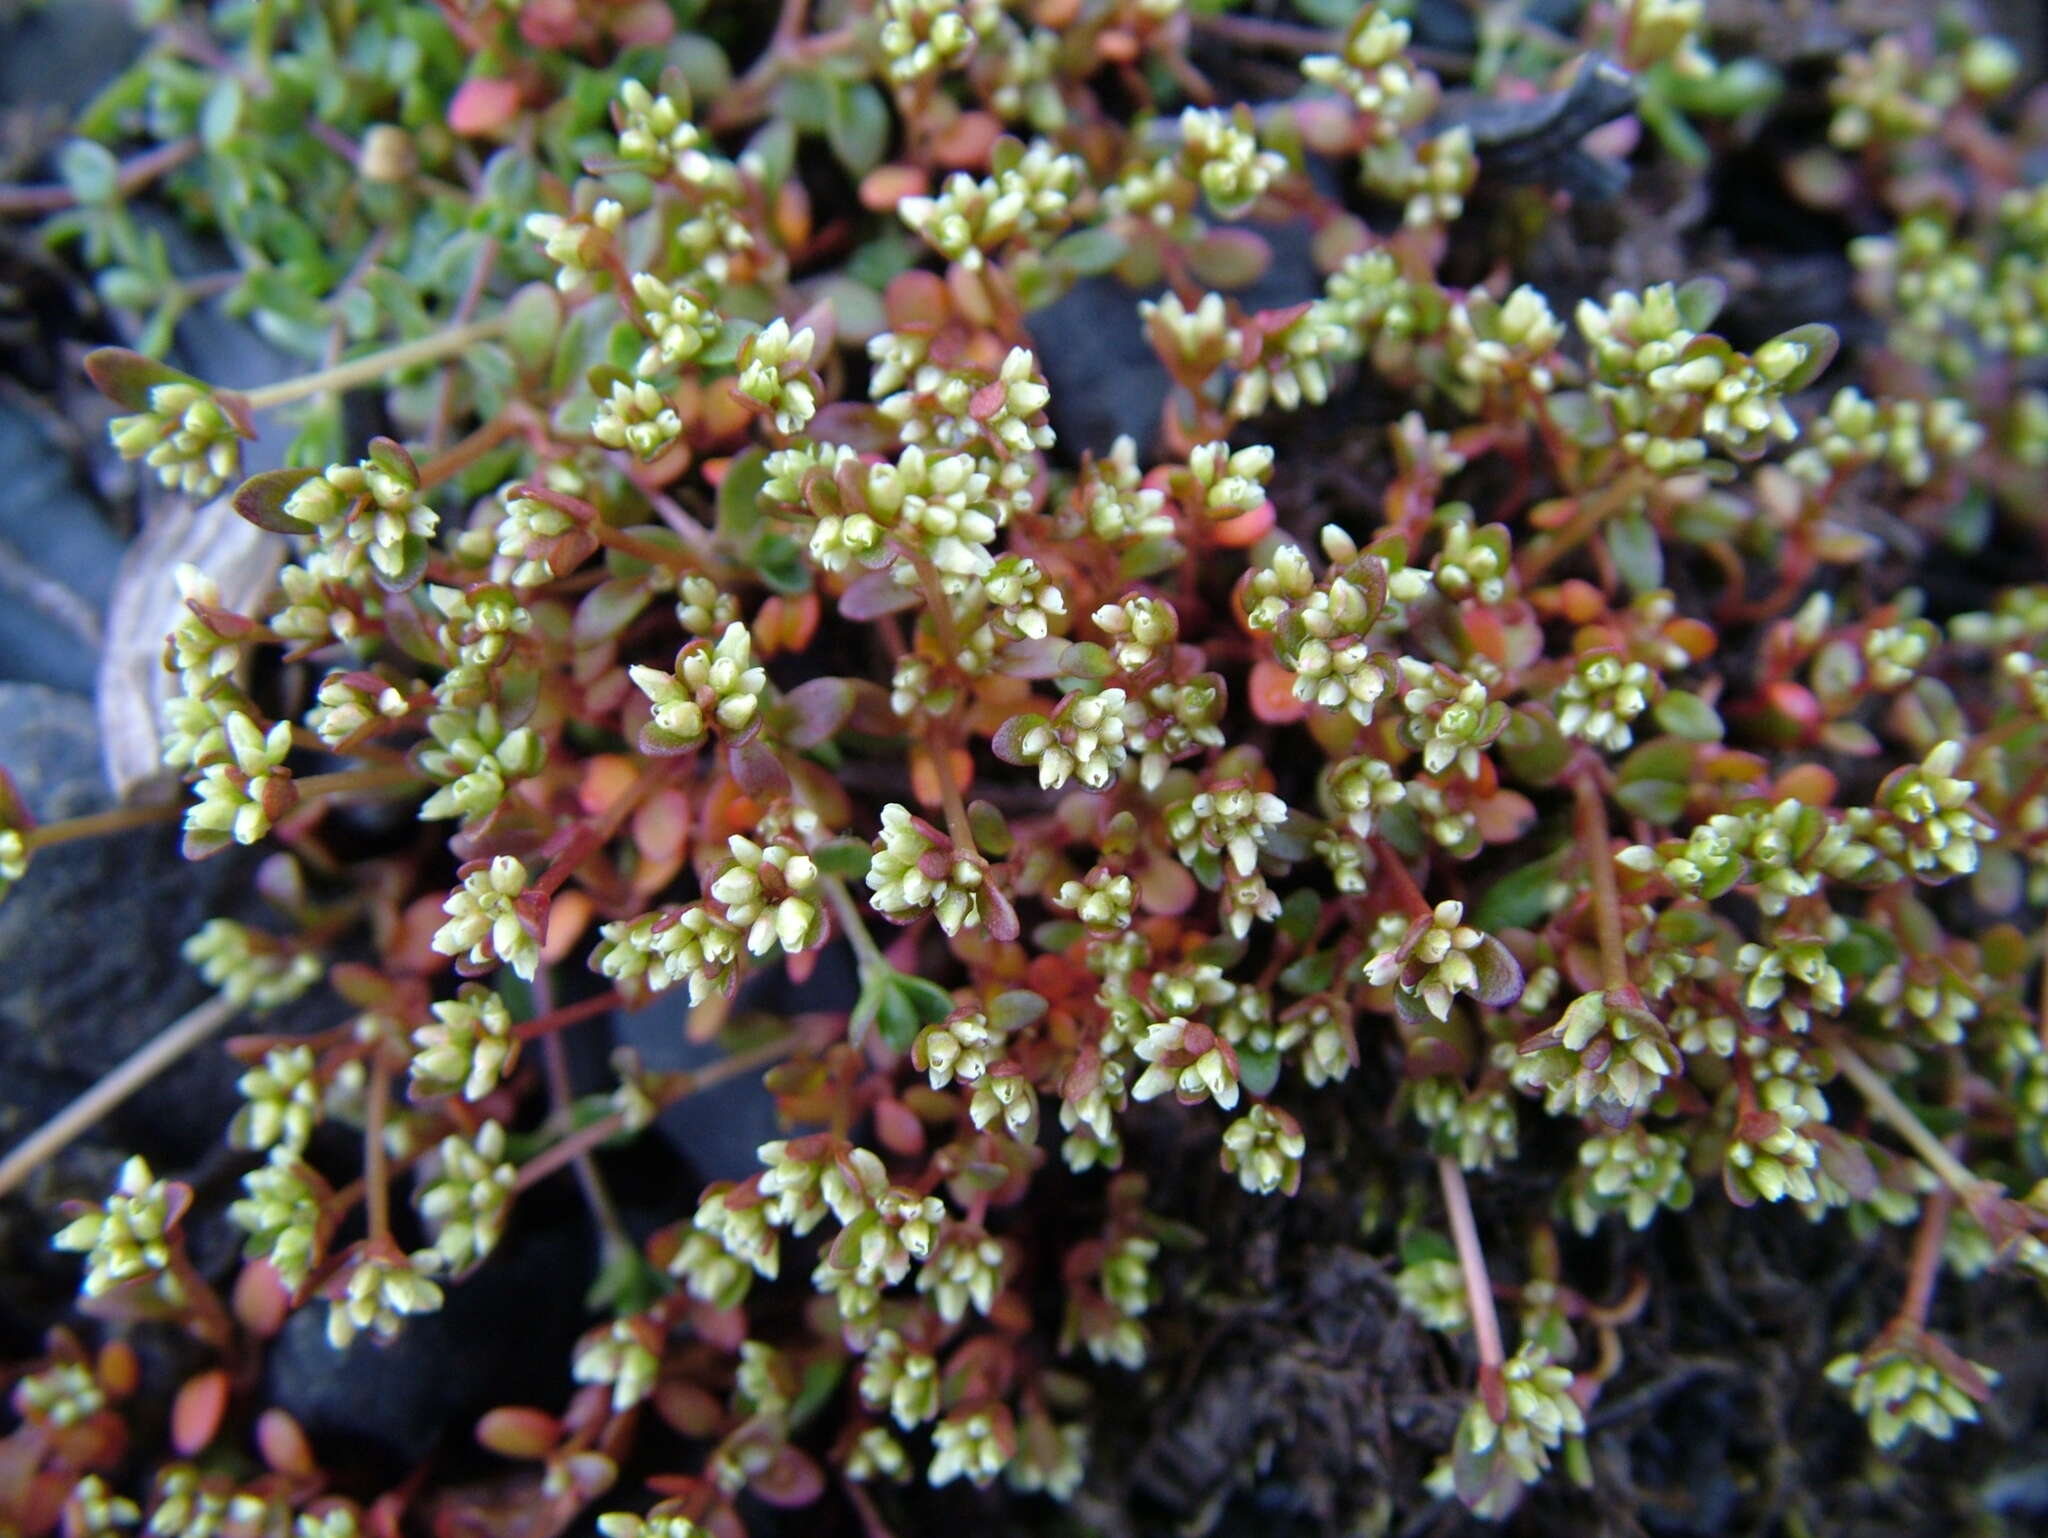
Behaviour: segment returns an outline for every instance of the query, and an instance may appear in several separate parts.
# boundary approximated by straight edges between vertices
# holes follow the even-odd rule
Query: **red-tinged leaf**
[[[419,473],[417,463],[403,445],[388,437],[380,436],[370,439],[368,446],[368,459],[388,473],[415,487],[418,483]]]
[[[531,887],[517,894],[513,901],[513,910],[529,933],[542,945],[546,942],[553,894],[538,888]]]
[[[242,438],[253,440],[258,436],[253,411],[242,392],[222,389],[214,391],[214,400]]]
[[[35,822],[12,777],[4,767],[0,765],[0,826],[23,830],[35,827]]]
[[[1746,1192],[1737,1181],[1734,1166],[1724,1160],[1722,1171],[1724,1192],[1731,1203],[1740,1208],[1747,1208],[1755,1205],[1757,1198],[1753,1193]]]
[[[256,1425],[257,1446],[267,1466],[275,1472],[294,1479],[308,1479],[318,1474],[319,1466],[305,1433],[296,1420],[286,1411],[273,1407],[263,1412]]]
[[[1828,1126],[1817,1125],[1802,1130],[1818,1144],[1820,1167],[1856,1201],[1869,1201],[1879,1192],[1879,1181],[1875,1165],[1859,1140]]]
[[[226,834],[187,829],[181,840],[181,855],[189,861],[198,861],[213,857],[223,851],[232,841]]]
[[[642,726],[637,736],[638,750],[644,755],[657,758],[681,756],[697,750],[702,740],[686,740],[651,723]]]
[[[1426,1035],[1418,1037],[1409,1043],[1404,1054],[1403,1069],[1405,1076],[1411,1080],[1462,1074],[1469,1069],[1469,1056],[1454,1043],[1438,1036]]]
[[[1807,351],[1804,360],[1780,382],[1781,389],[1788,394],[1803,389],[1817,379],[1832,361],[1839,348],[1839,336],[1830,326],[1815,322],[1793,328],[1774,340],[1803,347]]]
[[[563,1461],[563,1468],[575,1493],[583,1500],[592,1499],[612,1487],[617,1478],[617,1467],[611,1458],[595,1452],[581,1452],[572,1455]]]
[[[1537,814],[1535,807],[1525,796],[1510,790],[1499,790],[1478,804],[1475,811],[1479,831],[1486,842],[1496,844],[1510,843],[1520,838],[1535,825]]]
[[[876,1137],[888,1151],[906,1158],[921,1157],[926,1147],[926,1139],[922,1121],[902,1101],[891,1098],[877,1102],[873,1112]]]
[[[261,1341],[275,1338],[291,1315],[291,1290],[267,1259],[253,1259],[237,1273],[228,1298],[237,1324]]]
[[[1117,671],[1114,660],[1106,648],[1094,642],[1073,642],[1066,645],[1061,652],[1058,664],[1060,675],[1085,679],[1100,679],[1109,677]]]
[[[968,416],[978,422],[988,421],[1003,408],[1007,395],[1007,387],[999,380],[993,380],[976,389],[968,400]]]
[[[1199,889],[1192,873],[1184,865],[1163,858],[1153,860],[1138,873],[1137,888],[1140,905],[1147,914],[1158,916],[1176,916],[1187,912],[1195,902]]]
[[[295,491],[317,476],[318,472],[307,469],[279,469],[259,473],[245,481],[232,497],[232,505],[236,513],[257,527],[270,532],[295,535],[309,535],[315,532],[313,526],[284,512],[284,505]]]
[[[780,735],[788,746],[804,751],[817,747],[828,741],[845,727],[853,712],[856,700],[855,692],[848,679],[827,677],[811,680],[790,691],[782,703],[789,718]]]
[[[817,1463],[799,1448],[784,1446],[767,1469],[750,1482],[749,1490],[766,1503],[786,1509],[795,1509],[810,1505],[824,1492],[824,1476]]]
[[[866,622],[915,607],[921,600],[917,590],[897,584],[891,568],[866,573],[849,584],[839,600],[840,611],[848,620]]]
[[[383,615],[386,638],[413,660],[432,665],[445,665],[446,657],[415,600],[386,602]]]
[[[118,347],[104,347],[88,353],[82,363],[87,375],[102,394],[130,411],[143,412],[149,410],[149,394],[160,385],[177,382],[203,386],[201,381],[135,351]]]
[[[1012,989],[999,994],[988,1006],[988,1017],[995,1028],[1006,1033],[1022,1029],[1043,1017],[1049,1007],[1044,997],[1029,989]]]
[[[707,1440],[717,1436],[725,1421],[725,1410],[719,1399],[700,1386],[683,1380],[663,1379],[656,1388],[653,1398],[655,1408],[665,1422],[680,1435],[690,1440]]]
[[[186,1380],[176,1395],[171,1414],[170,1428],[173,1447],[184,1457],[194,1457],[211,1444],[219,1430],[229,1403],[231,1387],[228,1374],[220,1369],[211,1369]]]
[[[923,269],[912,269],[899,274],[889,281],[884,291],[884,302],[892,330],[930,329],[943,325],[951,318],[952,300],[944,279],[937,274]]]
[[[888,690],[870,680],[854,679],[848,681],[853,691],[854,701],[846,728],[872,737],[885,738],[901,735],[903,721],[894,714]]]
[[[571,628],[572,639],[578,647],[589,647],[616,638],[646,609],[653,595],[646,580],[637,577],[611,579],[592,589],[579,604]]]
[[[1020,919],[1014,906],[1006,895],[992,882],[983,888],[984,928],[989,937],[999,943],[1009,943],[1015,941],[1021,933]]]
[[[403,542],[404,561],[397,574],[387,574],[373,566],[372,573],[378,585],[388,594],[401,594],[411,591],[425,576],[429,554],[425,540],[417,535],[408,535]]]
[[[1062,638],[1049,636],[1044,638],[1015,640],[1000,648],[996,657],[997,670],[1005,676],[1028,680],[1055,678],[1060,673],[1060,659],[1067,643]]]
[[[1294,675],[1276,662],[1262,658],[1253,665],[1249,681],[1249,698],[1252,711],[1256,718],[1269,724],[1285,724],[1301,720],[1307,714],[1308,706],[1293,694]]]
[[[1026,714],[1009,719],[995,734],[991,741],[991,748],[995,757],[1007,764],[1022,766],[1028,762],[1021,753],[1021,743],[1025,735],[1047,725],[1047,719],[1042,715]]]
[[[397,987],[380,971],[359,962],[339,962],[330,969],[328,984],[344,1001],[364,1010],[375,1010],[389,1006],[398,994]]]
[[[512,122],[520,111],[520,93],[518,85],[510,79],[475,77],[463,82],[449,102],[447,120],[449,128],[458,135],[473,136],[495,134]]]
[[[774,751],[757,735],[728,744],[727,759],[729,770],[735,782],[746,795],[759,803],[771,800],[787,792],[789,785],[788,775]]]
[[[1519,997],[1523,989],[1524,979],[1520,964],[1500,940],[1488,934],[1473,951],[1472,957],[1478,977],[1478,986],[1474,994],[1483,1003],[1496,1008],[1504,1007]]]

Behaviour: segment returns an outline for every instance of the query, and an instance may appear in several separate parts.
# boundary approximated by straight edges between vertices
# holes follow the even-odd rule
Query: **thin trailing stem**
[[[389,1159],[384,1136],[389,1105],[391,1066],[385,1054],[380,1050],[373,1054],[364,1135],[365,1168],[364,1177],[368,1238],[373,1248],[390,1240],[390,1218]]]
[[[1863,1096],[1871,1111],[1901,1136],[1955,1196],[1967,1203],[1986,1189],[1988,1182],[1972,1173],[1915,1114],[1839,1030],[1821,1028],[1821,1038],[1843,1073]]]
[[[533,499],[564,513],[576,521],[580,529],[601,545],[652,565],[683,574],[695,573],[695,559],[686,552],[669,546],[648,542],[609,525],[597,508],[585,501],[538,485],[527,484],[518,488],[518,495]]]
[[[1588,872],[1604,988],[1611,993],[1634,994],[1622,928],[1621,905],[1611,846],[1611,835],[1604,798],[1589,764],[1572,774],[1577,816],[1576,832]]]
[[[793,1032],[729,1056],[698,1071],[683,1075],[660,1099],[661,1110],[710,1087],[780,1061],[796,1049],[802,1038]],[[524,1191],[626,1130],[626,1113],[617,1110],[578,1129],[520,1166],[514,1190]]]
[[[940,792],[951,839],[958,850],[968,853],[975,852],[976,846],[963,795],[953,768],[950,746],[942,742],[927,741],[926,748]]]
[[[1397,897],[1407,911],[1416,918],[1428,919],[1434,911],[1398,852],[1382,837],[1374,835],[1369,843],[1379,862],[1379,869],[1387,875]]]
[[[604,1250],[607,1264],[623,1253],[630,1253],[633,1246],[622,1219],[596,1165],[591,1149],[581,1150],[570,1163]],[[553,1032],[542,1039],[544,1069],[553,1115],[566,1121],[571,1114],[574,1098],[566,1049],[561,1036]],[[536,996],[543,998],[550,992],[544,969],[536,978]]]
[[[201,146],[197,136],[187,136],[164,144],[120,163],[115,182],[117,196],[125,199],[196,156]],[[77,206],[79,200],[68,184],[16,185],[0,185],[0,217],[18,217],[61,212]]]
[[[1533,584],[1550,567],[1590,538],[1610,516],[1621,510],[1641,489],[1639,473],[1631,471],[1589,497],[1582,497],[1575,512],[1561,529],[1529,546],[1517,562],[1519,574],[1524,584]]]
[[[1497,1420],[1504,1417],[1504,1404],[1497,1407],[1495,1401],[1504,1398],[1500,1372],[1506,1360],[1497,1309],[1462,1167],[1453,1156],[1443,1155],[1438,1158],[1438,1172],[1473,1324],[1480,1369],[1480,1388]]]
[[[1918,1327],[1924,1327],[1928,1318],[1955,1196],[1946,1186],[1934,1191],[1924,1204],[1914,1242],[1906,1292],[1897,1318]]]
[[[264,410],[325,392],[337,392],[377,382],[394,372],[451,359],[480,343],[495,340],[508,327],[510,310],[496,316],[445,330],[307,374],[240,393],[243,401],[251,410]]]
[[[239,1007],[218,994],[178,1018],[0,1160],[0,1197],[12,1191],[36,1170],[125,1102],[129,1097],[222,1028],[239,1012]]]
[[[576,1003],[552,1009],[516,1027],[514,1033],[521,1041],[530,1041],[554,1035],[574,1025],[621,1006],[624,996],[616,989],[612,989]]]
[[[23,835],[23,845],[31,852],[78,840],[107,836],[178,819],[185,812],[182,803],[170,803],[122,807],[44,824],[28,830]]]
[[[436,485],[461,473],[502,443],[524,430],[525,424],[515,416],[507,414],[492,419],[420,467],[419,481],[422,489]]]
[[[116,808],[40,825],[23,833],[23,844],[29,853],[74,841],[113,835],[182,818],[186,808],[182,802],[165,803]],[[301,807],[309,801],[367,791],[426,784],[418,775],[401,764],[386,764],[307,777],[294,782]]]
[[[821,873],[820,882],[840,922],[840,926],[855,953],[859,975],[864,981],[889,969],[889,964],[870,934],[857,904],[840,877]]]
[[[301,804],[314,799],[337,797],[363,791],[391,790],[409,787],[422,787],[428,782],[403,764],[386,764],[313,776],[294,782],[299,793]]]

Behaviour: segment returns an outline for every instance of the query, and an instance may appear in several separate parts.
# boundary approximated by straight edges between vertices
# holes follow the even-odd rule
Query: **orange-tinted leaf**
[[[561,1427],[555,1417],[540,1409],[521,1406],[505,1406],[491,1410],[479,1419],[474,1434],[479,1445],[506,1458],[535,1460],[545,1457],[561,1437]]]
[[[1224,548],[1247,548],[1265,536],[1273,527],[1276,521],[1276,512],[1272,503],[1268,500],[1257,508],[1212,525],[1209,530],[1209,537],[1212,542]]]
[[[170,1426],[172,1444],[181,1455],[192,1458],[209,1446],[219,1430],[230,1400],[230,1379],[223,1369],[210,1369],[188,1379],[180,1388],[173,1403]]]
[[[318,1464],[305,1433],[296,1420],[286,1411],[272,1406],[259,1417],[255,1430],[256,1443],[265,1463],[275,1472],[297,1479],[310,1478],[318,1473]]]
[[[1269,724],[1287,724],[1301,720],[1307,713],[1307,705],[1294,697],[1293,690],[1294,674],[1269,659],[1261,659],[1252,667],[1249,683],[1249,698],[1252,711],[1256,718]]]

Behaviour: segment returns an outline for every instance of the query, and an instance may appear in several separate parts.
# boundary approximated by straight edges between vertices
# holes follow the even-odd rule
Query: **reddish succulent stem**
[[[1523,585],[1532,585],[1550,567],[1592,536],[1610,515],[1620,510],[1640,489],[1640,472],[1630,472],[1590,496],[1579,496],[1576,511],[1563,528],[1525,548],[1517,566]]]
[[[196,136],[172,141],[122,162],[115,177],[118,197],[129,197],[152,181],[192,159],[201,149]],[[41,185],[0,185],[0,218],[61,212],[76,206],[78,200],[68,184]]]
[[[489,421],[420,467],[419,478],[421,488],[434,486],[459,474],[500,444],[522,431],[525,424],[517,417],[506,413]]]
[[[1897,1095],[1886,1078],[1863,1058],[1844,1032],[1816,1024],[1816,1034],[1835,1060],[1837,1066],[1862,1095],[1872,1113],[1896,1130],[1954,1195],[1967,1202],[1984,1193],[1990,1184],[1970,1171]]]
[[[618,1007],[624,998],[616,988],[577,1003],[553,1009],[515,1028],[514,1034],[522,1041],[530,1041],[553,1035],[573,1025]]]
[[[1399,853],[1382,837],[1375,835],[1368,841],[1382,869],[1390,879],[1402,904],[1413,916],[1427,919],[1433,914],[1433,908],[1418,886]]]
[[[388,1156],[384,1136],[389,1097],[391,1070],[385,1055],[380,1051],[373,1053],[364,1137],[365,1159],[364,1175],[368,1237],[373,1247],[390,1239],[390,1202]]]
[[[1611,846],[1611,835],[1604,798],[1588,760],[1572,773],[1577,813],[1577,835],[1588,870],[1604,987],[1611,993],[1635,994],[1630,977],[1622,925],[1621,906]]]
[[[670,782],[674,769],[657,766],[642,774],[597,817],[577,828],[564,843],[543,874],[534,884],[538,891],[551,895],[592,855],[602,848],[613,838],[629,816],[655,791]]]
[[[615,1111],[568,1134],[520,1167],[514,1190],[524,1191],[624,1131],[625,1115]],[[707,1088],[753,1070],[763,1068],[789,1055],[799,1045],[799,1035],[792,1033],[750,1049],[735,1053],[683,1078],[660,1100],[663,1109]]]
[[[178,818],[185,809],[179,801],[164,804],[113,808],[105,811],[44,824],[23,832],[23,845],[30,852],[81,839],[111,835]]]
[[[581,1193],[606,1252],[606,1260],[632,1245],[590,1150],[584,1148],[571,1161]],[[560,1034],[547,1034],[542,1040],[543,1065],[553,1115],[566,1120],[572,1113],[574,1094],[566,1049]],[[535,999],[544,1005],[551,1002],[551,989],[547,969],[541,968],[535,978]]]
[[[1439,1176],[1472,1319],[1480,1367],[1479,1385],[1488,1409],[1497,1421],[1505,1418],[1504,1390],[1500,1372],[1506,1360],[1496,1306],[1462,1168],[1454,1157],[1443,1155],[1438,1158]]]
[[[1946,1186],[1935,1190],[1924,1203],[1911,1257],[1907,1289],[1897,1317],[1918,1327],[1926,1324],[1939,1271],[1954,1195]]]
[[[926,750],[932,762],[947,820],[949,835],[958,851],[972,855],[976,847],[969,818],[951,759],[951,746],[933,734],[926,740]]]

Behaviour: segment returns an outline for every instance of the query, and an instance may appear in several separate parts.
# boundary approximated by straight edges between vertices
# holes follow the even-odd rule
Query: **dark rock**
[[[34,419],[10,403],[0,403],[0,483],[9,489],[0,502],[0,679],[16,679],[84,693],[92,688],[100,629],[121,551],[120,541],[93,501],[78,485],[63,451]]]
[[[56,846],[35,855],[27,875],[0,905],[0,1146],[10,1146],[207,995],[206,986],[180,956],[181,943],[212,915],[248,898],[248,861],[234,852],[197,866],[182,859],[175,820],[121,834]],[[45,822],[86,814],[109,806],[91,705],[77,696],[30,684],[0,683],[0,757],[35,817]],[[173,1169],[185,1167],[218,1141],[236,1103],[234,1065],[219,1051],[201,1050],[167,1071],[117,1111],[97,1134],[104,1142]]]
[[[348,1490],[386,1489],[443,1446],[452,1458],[474,1451],[471,1431],[478,1416],[501,1404],[527,1404],[559,1412],[571,1386],[568,1369],[574,1342],[590,1322],[582,1301],[596,1274],[597,1247],[587,1220],[567,1202],[544,1203],[525,1201],[500,1247],[472,1277],[445,1286],[445,1308],[411,1320],[389,1346],[363,1335],[339,1353],[327,1343],[325,1304],[303,1308],[293,1315],[267,1356],[267,1401],[293,1414],[320,1450],[324,1467]]]
[[[1113,277],[1083,277],[1060,299],[1031,315],[1029,323],[1036,352],[1053,396],[1047,410],[1062,452],[1077,459],[1083,450],[1105,455],[1119,435],[1130,435],[1144,458],[1156,439],[1171,380],[1144,335],[1138,307],[1142,297]],[[1317,297],[1322,286],[1310,253],[1310,235],[1305,223],[1256,228],[1272,249],[1272,263],[1256,282],[1232,295],[1248,310],[1283,307]]]
[[[1638,90],[1630,73],[1596,55],[1587,55],[1567,86],[1530,101],[1508,101],[1459,95],[1447,100],[1434,126],[1439,130],[1460,125],[1469,129],[1479,156],[1482,179],[1509,185],[1537,185],[1558,188],[1578,198],[1601,202],[1617,196],[1629,181],[1626,165],[1590,154],[1579,145],[1587,134],[1635,109]]]
[[[758,1076],[744,1076],[691,1096],[661,1115],[655,1129],[689,1164],[702,1181],[744,1178],[759,1169],[756,1151],[761,1144],[781,1136],[772,1101]],[[827,948],[811,976],[801,985],[792,984],[780,965],[751,979],[742,987],[734,1012],[784,1017],[809,1010],[850,1010],[859,990],[853,964],[843,944]],[[614,1017],[615,1040],[634,1049],[648,1068],[662,1070],[701,1068],[725,1055],[720,1045],[691,1043],[683,1035],[690,1006],[677,989],[658,997],[646,1009]]]
[[[13,15],[21,7],[0,7],[0,104],[62,109],[66,117],[88,103],[109,79],[134,56],[141,42],[125,0],[71,0]]]
[[[1170,386],[1169,378],[1142,332],[1135,294],[1114,277],[1081,278],[1068,293],[1030,318],[1036,352],[1052,393],[1048,416],[1064,451],[1077,459],[1082,450],[1105,454],[1118,436],[1129,435],[1143,448],[1153,442]]]

